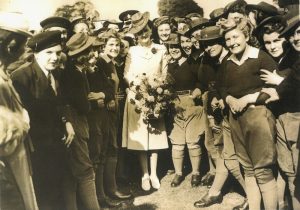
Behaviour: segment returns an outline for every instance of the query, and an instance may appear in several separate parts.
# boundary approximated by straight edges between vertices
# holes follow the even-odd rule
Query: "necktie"
[[[53,76],[51,71],[48,72],[47,80],[48,78],[48,83],[52,90],[54,91],[55,95],[57,95],[56,89],[55,80]]]

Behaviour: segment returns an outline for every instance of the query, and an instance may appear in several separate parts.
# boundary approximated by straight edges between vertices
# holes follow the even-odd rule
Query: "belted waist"
[[[175,94],[178,95],[191,95],[192,91],[190,90],[181,90],[179,91],[175,91]]]
[[[126,98],[126,93],[124,92],[118,92],[115,96],[115,97],[117,100],[121,100]]]

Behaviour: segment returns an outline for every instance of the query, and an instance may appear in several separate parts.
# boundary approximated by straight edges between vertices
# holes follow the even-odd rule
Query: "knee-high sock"
[[[192,174],[199,174],[200,172],[201,155],[201,148],[196,148],[192,149],[188,149],[189,153],[189,155],[192,167]]]
[[[241,172],[240,167],[238,160],[234,159],[230,160],[225,160],[225,164],[230,173],[231,173],[240,184],[246,193],[246,191],[245,182],[244,177],[243,177]]]
[[[184,158],[184,150],[180,150],[172,149],[172,158],[175,170],[175,173],[179,175],[182,175],[183,162]]]
[[[157,167],[158,153],[156,152],[152,152],[150,156],[150,172],[151,176],[156,177],[157,177]]]
[[[79,195],[83,203],[84,207],[84,209],[89,210],[100,210],[99,204],[97,199],[96,192],[95,181],[93,180],[86,180],[78,183],[78,189]]]
[[[112,194],[117,191],[117,187],[116,178],[115,173],[116,175],[117,157],[108,157],[106,162],[105,165],[104,171],[104,175],[105,191],[111,194]]]
[[[225,168],[224,160],[220,158],[218,158],[216,164],[216,174],[214,180],[214,181],[210,190],[209,189],[209,194],[214,195],[215,195],[219,194],[228,176],[228,171],[226,167]]]
[[[260,210],[261,198],[261,193],[259,188],[255,177],[254,176],[248,177],[246,175],[245,180],[246,192],[249,205],[249,210]]]
[[[278,200],[277,195],[277,187],[276,180],[274,179],[268,182],[263,184],[259,184],[260,192],[261,190],[264,205],[265,209],[266,210],[272,210],[277,209]]]

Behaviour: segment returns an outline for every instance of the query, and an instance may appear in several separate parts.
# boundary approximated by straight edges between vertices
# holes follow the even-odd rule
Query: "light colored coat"
[[[143,117],[139,114],[135,112],[135,106],[130,103],[127,96],[127,100],[125,104],[123,124],[122,143],[122,147],[133,150],[143,150],[145,151],[150,150],[163,149],[168,148],[167,136],[165,126],[164,119],[154,120],[149,123],[145,123]],[[135,81],[137,75],[141,74],[146,73],[147,77],[150,76],[165,76],[166,70],[165,56],[166,48],[162,45],[152,43],[149,48],[138,46],[131,47],[127,56],[125,67],[124,74],[125,79],[129,82]]]

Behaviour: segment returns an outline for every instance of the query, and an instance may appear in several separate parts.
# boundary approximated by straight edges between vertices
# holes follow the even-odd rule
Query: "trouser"
[[[85,115],[79,115],[74,110],[72,118],[73,118],[72,124],[75,131],[75,136],[71,145],[67,152],[67,158],[68,170],[65,177],[64,184],[64,195],[66,203],[67,209],[73,210],[77,210],[76,193],[77,192],[84,205],[85,209],[92,210],[100,209],[97,199],[95,185],[95,175],[92,163],[89,156],[88,144],[87,143],[89,139],[89,129],[87,119]]]
[[[242,166],[245,172],[245,176],[253,177],[254,176],[257,180],[258,184],[263,184],[268,182],[274,179],[273,173],[271,167],[275,163],[276,159],[276,154],[274,141],[275,139],[275,121],[274,117],[270,111],[264,106],[258,106],[254,107],[250,107],[243,113],[235,117],[231,112],[229,118],[230,126],[232,134],[232,138],[238,159]]]
[[[10,169],[13,175],[22,196],[24,204],[26,210],[37,210],[38,208],[34,191],[32,179],[28,162],[28,158],[25,147],[23,141],[16,149],[13,154],[4,158],[5,159],[4,161]]]
[[[300,119],[300,111],[295,113],[285,113],[279,116],[276,123],[277,133],[277,138],[276,147],[278,155],[278,163],[280,168],[283,172],[286,177],[286,181],[288,182],[289,191],[292,198],[293,208],[298,210],[300,207],[300,196],[299,190],[300,186],[299,181],[296,180],[297,176],[299,176],[298,166],[299,160],[299,148],[296,143],[299,141]]]
[[[49,209],[58,210],[63,208],[62,188],[63,176],[66,167],[64,159],[65,152],[63,142],[46,146],[37,146],[36,144],[35,150],[32,154],[31,159],[32,157],[33,181],[35,190],[38,204],[40,209],[46,210]]]

